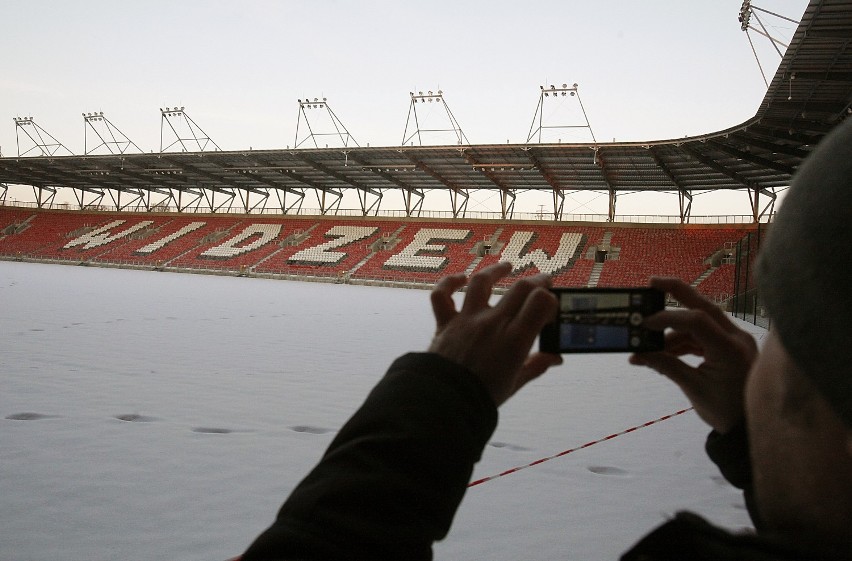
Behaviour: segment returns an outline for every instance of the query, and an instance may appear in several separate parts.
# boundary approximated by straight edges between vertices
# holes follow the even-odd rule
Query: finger
[[[534,340],[544,326],[555,319],[558,309],[558,302],[556,296],[544,287],[538,287],[529,293],[520,310],[510,321],[508,325],[509,333],[515,337],[525,350],[532,346]]]
[[[538,287],[548,288],[550,284],[550,276],[545,274],[529,277],[516,281],[502,298],[496,307],[500,308],[502,312],[508,314],[511,318],[520,310],[526,301],[529,294]]]
[[[657,313],[645,319],[642,325],[649,328],[661,330],[667,328],[671,328],[690,335],[698,345],[702,346],[706,351],[710,349],[717,350],[722,350],[730,344],[730,338],[724,328],[705,312],[701,310],[671,310]]]
[[[681,356],[688,354],[699,356],[704,356],[704,349],[694,339],[690,334],[677,331],[670,331],[665,334],[665,350],[670,354]]]
[[[699,309],[706,312],[726,330],[737,329],[735,325],[727,316],[720,307],[700,294],[695,288],[678,278],[673,278],[653,277],[650,282],[651,286],[664,291],[670,294],[679,302],[685,306],[692,309]]]
[[[464,285],[467,281],[465,275],[460,274],[444,277],[437,283],[430,296],[430,300],[437,325],[439,330],[456,315],[455,303],[451,295]]]
[[[510,273],[512,269],[511,263],[507,262],[502,262],[486,267],[471,277],[469,281],[464,303],[462,307],[462,311],[478,310],[486,307],[492,292],[493,287],[496,282]]]
[[[632,364],[646,366],[651,368],[670,379],[686,391],[688,387],[691,391],[693,385],[692,381],[696,379],[697,370],[683,362],[679,358],[664,352],[650,352],[631,355],[629,360]]]

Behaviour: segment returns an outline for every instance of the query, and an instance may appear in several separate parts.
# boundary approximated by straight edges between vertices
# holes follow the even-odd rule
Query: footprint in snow
[[[192,431],[197,433],[212,434],[228,434],[234,432],[232,429],[212,427],[197,427],[192,429]]]
[[[497,441],[493,441],[488,443],[489,446],[497,448],[505,449],[513,451],[525,451],[529,450],[528,448],[521,446],[503,442]]]
[[[21,413],[17,413],[6,416],[5,419],[10,420],[21,420],[25,421],[57,418],[57,416],[37,413],[31,412],[23,412]]]
[[[607,466],[591,466],[587,468],[591,472],[596,474],[603,475],[623,476],[628,475],[627,471],[617,467]]]
[[[301,425],[290,427],[290,429],[296,432],[312,434],[325,434],[333,431],[330,429],[320,427]]]
[[[115,418],[121,421],[128,422],[139,422],[143,423],[152,422],[156,420],[154,417],[147,416],[136,414],[124,414],[120,415],[116,415]]]

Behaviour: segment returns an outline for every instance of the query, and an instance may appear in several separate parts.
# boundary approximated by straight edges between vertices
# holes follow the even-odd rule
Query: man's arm
[[[549,278],[543,275],[518,281],[494,307],[488,303],[495,283],[510,273],[512,265],[503,263],[487,267],[471,277],[463,307],[457,311],[451,294],[468,283],[463,274],[443,278],[431,294],[437,329],[428,353],[407,355],[396,361],[359,410],[341,430],[316,468],[301,482],[281,508],[276,522],[258,538],[241,559],[245,561],[297,559],[349,560],[389,558],[411,560],[432,559],[431,543],[446,536],[473,469],[497,423],[497,407],[528,382],[562,360],[558,355],[529,352],[540,329],[556,314],[557,300],[547,289]]]
[[[497,423],[497,409],[481,382],[465,369],[437,355],[424,353],[405,355],[396,361],[362,406],[340,431],[317,467],[302,481],[282,507],[274,524],[259,537],[243,557],[243,561],[275,559],[431,559],[431,543],[445,536],[471,476],[473,466]]]
[[[703,297],[693,288],[678,278],[654,278],[651,285],[670,294],[683,305],[683,309],[662,311],[645,319],[643,325],[652,329],[667,329],[664,351],[631,355],[631,363],[651,367],[675,382],[691,402],[697,414],[715,430],[723,434],[742,423],[745,415],[744,402],[745,382],[749,371],[757,356],[757,346],[752,336],[736,326],[720,307]],[[681,359],[688,355],[700,357],[702,361],[696,366]]]
[[[759,524],[756,511],[753,506],[752,481],[744,407],[745,382],[749,371],[757,356],[757,347],[751,335],[737,327],[718,306],[701,296],[695,289],[678,279],[653,279],[651,285],[667,292],[683,305],[686,309],[662,311],[646,319],[644,325],[654,329],[667,329],[665,349],[660,352],[631,355],[631,363],[649,366],[674,381],[691,401],[698,415],[713,428],[705,447],[708,454],[728,481],[744,491],[746,502],[755,525]],[[697,365],[683,361],[683,356],[698,356],[703,360]]]

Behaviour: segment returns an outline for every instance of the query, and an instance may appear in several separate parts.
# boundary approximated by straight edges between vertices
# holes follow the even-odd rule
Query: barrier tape
[[[690,407],[659,418],[627,429],[617,433],[612,434],[597,440],[589,442],[577,447],[566,450],[552,456],[540,459],[523,466],[516,467],[494,475],[476,480],[469,483],[467,487],[473,487],[493,480],[546,462],[589,447],[615,438],[655,424],[664,421],[692,410],[694,408]]]

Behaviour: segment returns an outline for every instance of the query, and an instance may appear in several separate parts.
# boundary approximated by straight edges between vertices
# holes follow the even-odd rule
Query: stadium
[[[287,150],[221,152],[181,107],[162,109],[161,152],[135,153],[136,146],[101,114],[83,114],[94,147],[83,156],[61,156],[65,148],[30,117],[15,118],[19,157],[0,159],[0,185],[31,185],[34,200],[27,207],[3,206],[0,251],[4,258],[359,283],[430,286],[444,274],[473,271],[501,259],[514,263],[513,279],[536,272],[550,273],[559,286],[624,286],[645,284],[652,275],[678,275],[718,301],[756,314],[753,303],[746,306],[749,246],[757,246],[762,224],[770,223],[776,200],[800,162],[825,133],[849,114],[845,2],[810,4],[754,118],[727,130],[670,141],[578,144],[541,143],[542,131],[563,126],[544,121],[544,103],[559,96],[580,99],[577,85],[541,86],[540,107],[524,145],[469,145],[448,107],[449,129],[459,141],[453,146],[422,146],[416,110],[427,102],[447,105],[440,92],[412,92],[409,120],[401,147],[373,148],[353,145],[344,126],[323,100],[300,100],[300,125],[311,132]],[[677,193],[680,216],[642,217],[653,222],[674,221],[678,224],[637,224],[616,215],[620,193]],[[745,190],[751,202],[748,216],[692,217],[693,192]],[[582,222],[563,212],[566,192],[604,192],[609,200],[607,216],[586,217],[605,224]],[[466,211],[470,194],[482,191],[499,193],[500,209],[494,220],[481,220]],[[514,200],[525,191],[547,196],[554,204],[523,221],[514,215]],[[322,133],[310,124],[309,110],[327,112],[342,147],[318,148]],[[440,214],[422,210],[426,192],[444,192],[453,208]],[[754,10],[747,1],[741,10],[742,29],[754,26]],[[383,210],[382,200],[401,195],[405,209]],[[77,205],[54,203],[59,191],[72,191]],[[344,194],[355,193],[359,209],[340,209]],[[303,208],[315,195],[319,209]],[[732,303],[737,292],[744,301]]]
[[[3,479],[22,483],[24,491],[9,492],[11,505],[0,557],[14,559],[20,550],[45,558],[62,558],[62,539],[34,549],[32,527],[68,514],[68,507],[49,504],[36,517],[20,517],[43,476],[54,492],[73,503],[76,491],[63,490],[59,474],[37,466],[31,481],[24,476],[34,462],[57,465],[67,461],[79,487],[86,489],[87,456],[105,460],[94,472],[119,491],[133,486],[115,474],[132,475],[166,496],[173,485],[139,469],[143,463],[158,464],[160,455],[180,458],[187,443],[174,427],[192,427],[192,438],[246,437],[224,453],[247,458],[255,446],[272,447],[283,431],[295,459],[285,470],[287,485],[271,475],[282,457],[264,458],[249,471],[267,471],[247,486],[264,497],[264,515],[272,516],[282,494],[318,456],[331,434],[371,386],[377,362],[420,341],[400,332],[414,323],[425,336],[432,330],[420,291],[394,291],[390,288],[430,288],[446,274],[474,272],[502,260],[514,265],[502,288],[525,276],[547,272],[557,287],[644,287],[652,276],[678,276],[739,317],[766,328],[751,266],[779,199],[802,160],[831,129],[852,113],[852,1],[810,0],[755,116],[734,127],[687,138],[641,142],[533,142],[548,124],[534,118],[527,143],[470,145],[447,108],[454,145],[422,146],[417,125],[408,126],[400,147],[355,146],[324,100],[298,100],[308,129],[311,109],[331,118],[338,146],[321,148],[320,132],[311,132],[286,149],[219,151],[181,107],[160,108],[167,136],[157,153],[138,150],[101,114],[83,114],[95,148],[83,155],[72,155],[31,117],[15,118],[19,155],[0,157],[0,257],[9,268],[2,278],[9,318],[7,341],[12,387],[0,412],[19,459]],[[654,457],[623,471],[625,454],[669,455],[660,443],[643,436],[639,441],[600,453],[581,474],[547,467],[533,477],[539,486],[519,486],[500,499],[480,498],[460,514],[461,540],[443,551],[450,558],[503,558],[501,536],[512,534],[509,511],[525,508],[528,497],[543,505],[558,478],[576,479],[586,504],[607,493],[607,484],[585,478],[603,475],[615,480],[633,470],[648,494],[666,491],[648,482]],[[624,395],[602,397],[591,374],[585,378],[594,391],[573,405],[588,423],[578,425],[578,442],[603,436],[682,407],[679,394],[658,384],[621,379],[618,364],[588,357],[587,369],[617,378]],[[562,431],[562,415],[537,409],[548,393],[564,391],[564,381],[540,387],[506,413],[508,426],[491,447],[480,477],[558,450],[540,434]],[[175,512],[204,492],[203,486],[174,480],[186,489],[143,506],[145,517],[166,509],[168,522],[127,521],[103,504],[115,497],[82,491],[98,520],[75,521],[72,537],[102,530],[112,535],[102,547],[127,551],[119,536],[129,524],[141,525],[128,534],[136,540],[181,524]],[[308,366],[305,377],[289,383],[285,408],[297,409],[301,400],[317,408],[284,429],[271,429],[274,420],[277,363],[257,357],[286,345],[286,360],[310,364],[310,346],[328,346],[333,357],[339,341],[353,342],[339,357],[352,363],[353,379],[342,382]],[[214,538],[215,513],[234,508],[249,528],[263,529],[255,514],[232,504],[235,493],[203,502],[203,528],[186,529],[219,548],[180,544],[168,550],[170,556],[234,555],[247,533],[238,523],[224,544]],[[394,303],[397,317],[383,321],[397,331],[392,335],[332,323],[310,325],[320,301],[333,308],[376,297]],[[627,217],[617,213],[620,194],[675,193],[681,210],[677,216]],[[692,196],[705,191],[747,192],[751,207],[746,215],[693,216]],[[82,349],[59,338],[16,339],[78,326],[74,313],[90,314],[102,326]],[[192,368],[196,370],[174,394],[186,399],[204,385],[206,403],[181,416],[184,400],[154,395],[136,374],[164,387]],[[168,299],[175,311],[123,310],[127,300],[151,286],[160,294],[173,291],[192,306]],[[746,524],[731,491],[708,483],[707,508],[735,524]],[[136,396],[102,404],[95,396],[105,374],[124,363],[136,365],[122,377],[122,389]],[[564,212],[567,193],[605,193],[608,213],[583,216]],[[52,290],[64,281],[80,290],[81,307],[50,322]],[[242,465],[217,461],[199,470],[205,482],[226,487],[239,485]],[[80,422],[85,428],[67,444],[64,431],[28,434],[21,420]],[[546,558],[559,552],[542,550],[540,541],[555,530],[544,525],[525,539],[511,558]],[[40,364],[59,378],[56,387],[30,402],[29,375]],[[614,523],[640,528],[644,517],[610,499],[601,501]],[[155,319],[164,339],[153,340],[142,328],[118,336],[116,321],[148,319]],[[474,193],[495,192],[500,209],[487,215],[468,210],[467,202]],[[577,84],[542,85],[540,104],[555,96],[580,99]],[[448,105],[440,92],[410,92],[412,124],[422,103]],[[674,460],[705,474],[699,451],[684,452],[678,435],[668,434],[679,448]],[[537,213],[515,212],[515,201],[528,192],[548,201]],[[205,321],[235,335],[228,358],[216,358],[221,332],[206,331]],[[285,305],[298,324],[284,328],[264,308],[272,302]],[[343,386],[333,407],[315,395],[315,383]],[[483,535],[474,521],[484,511],[507,513]],[[93,268],[104,268],[104,292],[84,293]],[[230,376],[249,361],[259,374],[233,387]],[[452,206],[442,212],[423,208],[427,193],[437,193]],[[192,461],[196,467],[218,454],[208,439]],[[577,526],[577,532],[608,539],[590,520]],[[511,421],[539,415],[541,426],[513,428]],[[701,423],[682,414],[677,430],[696,431]],[[49,283],[31,271],[51,265],[73,265],[87,268],[51,267]],[[740,15],[745,30],[756,13],[747,0]],[[220,321],[242,313],[225,307],[232,298],[247,315],[225,325]],[[94,357],[92,374],[58,374],[66,366],[75,373]],[[109,557],[83,545],[72,550],[93,559]],[[615,557],[605,548],[582,552],[590,559]],[[636,504],[650,499],[640,489],[624,490]],[[162,272],[208,274],[209,280],[182,274],[164,282]],[[379,341],[384,355],[357,355]],[[248,421],[245,409],[263,410],[262,421]],[[33,194],[26,202],[6,195],[13,189]],[[94,410],[108,416],[115,424],[99,427]],[[80,406],[63,403],[70,387]],[[389,199],[403,200],[402,208],[384,209]],[[148,424],[159,426],[157,436],[142,435]],[[117,436],[126,424],[136,431],[132,437]],[[343,200],[358,200],[358,209],[343,208]],[[102,450],[89,437],[117,446]],[[31,357],[46,348],[46,364]],[[161,475],[182,468],[163,463]],[[257,303],[234,294],[259,294]],[[289,289],[284,304],[273,294]],[[121,309],[122,318],[109,317],[109,309]],[[604,399],[608,412],[590,405]],[[157,398],[168,404],[152,413]],[[122,298],[106,294],[117,286]]]

